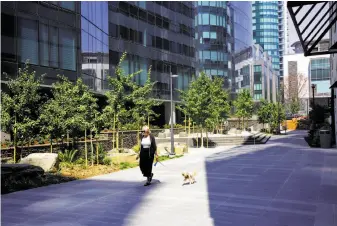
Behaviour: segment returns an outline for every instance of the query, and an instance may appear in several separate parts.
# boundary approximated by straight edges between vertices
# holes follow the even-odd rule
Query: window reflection
[[[81,34],[82,72],[83,81],[92,89],[99,92],[103,92],[104,90],[108,89],[107,82],[107,78],[109,74],[109,46],[108,29],[109,31],[108,22],[108,2],[93,2],[83,1],[81,4],[81,19],[82,29]]]

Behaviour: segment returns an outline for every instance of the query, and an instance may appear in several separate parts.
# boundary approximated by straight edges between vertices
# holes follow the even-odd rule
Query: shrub
[[[100,142],[98,145],[98,163],[100,164],[104,164],[104,162],[103,161],[106,156],[106,153],[104,149],[102,144]],[[94,155],[94,162],[97,162],[97,153],[95,148]]]
[[[106,156],[105,158],[104,156],[103,163],[105,165],[112,165],[112,159]]]
[[[122,161],[119,165],[119,169],[122,170],[135,167],[136,165],[137,167],[137,163],[123,162]]]
[[[135,151],[137,153],[141,152],[140,151],[140,145],[136,144],[138,145],[136,145],[132,147],[133,151]]]
[[[58,153],[58,157],[60,162],[72,163],[75,159],[76,153],[77,155],[78,150],[65,150],[64,153],[60,152]]]

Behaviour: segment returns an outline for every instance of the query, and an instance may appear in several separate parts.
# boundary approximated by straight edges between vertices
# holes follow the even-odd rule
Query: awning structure
[[[287,1],[287,7],[302,46],[305,56],[328,54],[337,53],[337,43],[333,43],[329,49],[321,50],[318,48],[318,44],[328,33],[332,26],[336,23],[337,19],[337,1],[331,1],[333,2],[325,1]]]

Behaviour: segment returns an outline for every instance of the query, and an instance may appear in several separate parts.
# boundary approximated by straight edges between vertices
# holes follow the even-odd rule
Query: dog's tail
[[[196,172],[193,172],[192,176],[193,175],[194,178],[197,174]]]

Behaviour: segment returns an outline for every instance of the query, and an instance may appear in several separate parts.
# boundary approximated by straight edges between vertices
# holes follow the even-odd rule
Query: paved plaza
[[[165,167],[159,164],[154,168],[154,183],[148,187],[142,186],[145,181],[142,177],[138,168],[132,169],[79,181],[39,188],[5,195],[1,195],[1,214],[3,226],[22,225],[45,226],[60,225],[100,225],[104,226],[113,225],[153,225],[160,226],[185,225],[261,226],[337,226],[337,149],[319,149],[309,148],[303,138],[306,132],[294,132],[287,135],[275,136],[265,145],[230,147],[218,147],[214,149],[191,149],[190,154],[182,158],[164,162]],[[182,171],[197,172],[197,184],[182,186]]]

